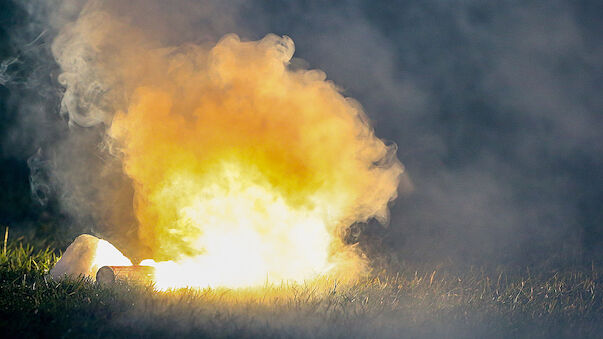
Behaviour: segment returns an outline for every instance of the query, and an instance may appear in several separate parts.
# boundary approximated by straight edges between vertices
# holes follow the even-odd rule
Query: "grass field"
[[[603,290],[598,273],[593,269],[514,274],[503,272],[487,274],[478,270],[457,274],[434,271],[417,272],[407,268],[395,273],[381,274],[347,285],[325,278],[305,284],[281,286],[267,286],[253,290],[204,289],[157,293],[149,286],[139,286],[122,283],[103,287],[84,279],[56,282],[45,275],[58,258],[51,249],[40,250],[18,243],[9,244],[0,257],[0,337],[81,337],[96,338],[119,337],[210,337],[214,338],[255,337],[311,337],[334,338],[361,337],[459,338],[534,337],[601,337],[603,326]]]

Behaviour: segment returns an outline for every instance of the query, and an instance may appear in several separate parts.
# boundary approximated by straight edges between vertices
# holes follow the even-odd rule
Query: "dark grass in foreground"
[[[327,278],[306,284],[283,286],[268,286],[252,291],[239,291],[223,289],[190,290],[162,293],[154,292],[151,287],[122,284],[102,287],[84,279],[56,282],[44,275],[58,259],[51,250],[38,251],[18,244],[9,247],[0,255],[0,337],[231,337],[421,337],[600,337],[603,333],[603,283],[595,270],[552,272],[534,274],[512,275],[502,272],[492,275],[475,272],[454,275],[437,271],[424,273],[403,271],[393,275],[383,275],[345,286]]]

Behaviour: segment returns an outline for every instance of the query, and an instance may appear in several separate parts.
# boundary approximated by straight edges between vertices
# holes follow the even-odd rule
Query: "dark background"
[[[398,155],[415,187],[411,193],[403,193],[392,205],[391,221],[387,229],[375,223],[354,225],[347,236],[351,242],[359,241],[372,258],[418,264],[449,263],[467,265],[603,264],[603,36],[603,1],[444,1],[424,0],[420,1],[251,1],[211,6],[225,17],[189,17],[190,24],[200,30],[184,30],[179,42],[197,39],[201,31],[218,36],[232,31],[247,39],[258,39],[271,32],[290,36],[296,43],[296,62],[324,70],[329,78],[342,87],[345,94],[359,100],[374,123],[377,136],[398,143]],[[102,128],[68,127],[67,119],[59,114],[62,89],[55,78],[61,72],[52,59],[49,46],[55,33],[43,20],[53,3],[2,1],[0,7],[0,225],[10,226],[11,233],[42,244],[64,246],[82,231],[112,237],[103,218],[64,202],[70,200],[45,171],[53,165],[51,151],[67,147],[73,135],[84,135],[92,147],[102,134]],[[118,181],[119,185],[128,185],[127,180]],[[125,202],[121,209],[132,208]]]

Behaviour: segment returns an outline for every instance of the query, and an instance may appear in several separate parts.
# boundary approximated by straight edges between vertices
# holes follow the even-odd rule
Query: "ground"
[[[454,273],[440,269],[416,271],[404,266],[395,272],[382,272],[347,285],[326,276],[313,282],[275,286],[243,291],[222,289],[186,290],[158,293],[152,287],[122,283],[104,287],[85,279],[55,282],[46,274],[59,257],[52,249],[41,250],[16,242],[9,243],[0,256],[0,337],[87,337],[91,338],[130,337],[206,337],[217,338],[276,337],[309,337],[332,338],[365,337],[453,338],[540,337],[599,337],[603,328],[603,282],[595,268],[510,272],[499,270],[495,272],[475,269]]]

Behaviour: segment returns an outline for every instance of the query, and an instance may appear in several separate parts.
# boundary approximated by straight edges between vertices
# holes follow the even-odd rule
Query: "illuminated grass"
[[[120,283],[105,288],[85,279],[56,282],[44,275],[58,259],[52,250],[38,251],[20,244],[10,244],[0,258],[0,329],[2,336],[35,337],[183,337],[448,337],[595,337],[601,333],[603,318],[603,290],[596,270],[512,274],[503,272],[492,275],[480,272],[468,272],[456,275],[440,271],[420,272],[402,270],[396,274],[383,274],[348,285],[326,278],[298,285],[266,286],[260,289],[244,290],[213,289],[154,292],[151,286],[139,286]]]

